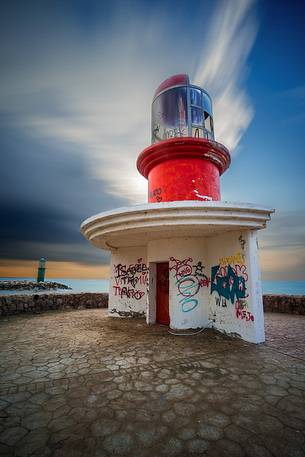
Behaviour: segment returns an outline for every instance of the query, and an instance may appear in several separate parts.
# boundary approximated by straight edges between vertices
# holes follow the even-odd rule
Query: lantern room
[[[212,110],[212,102],[210,97],[206,91],[199,87],[190,84],[188,75],[183,74],[173,76],[165,80],[157,89],[154,96],[152,106],[152,144],[173,138],[181,138],[186,137],[214,139],[213,115]]]

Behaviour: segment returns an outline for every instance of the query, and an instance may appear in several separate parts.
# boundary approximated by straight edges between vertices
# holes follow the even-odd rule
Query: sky
[[[232,157],[231,167],[221,178],[222,200],[257,203],[277,209],[267,229],[258,233],[263,280],[305,280],[305,147],[305,27],[305,3],[300,1],[265,0],[129,1],[78,0],[27,2],[10,0],[3,3],[0,21],[0,53],[1,59],[0,92],[0,241],[0,276],[33,276],[40,256],[48,259],[48,277],[100,278],[108,275],[109,254],[93,247],[80,235],[79,226],[84,219],[102,211],[147,201],[147,181],[137,173],[135,162],[139,153],[150,144],[150,113],[153,94],[159,83],[173,74],[188,73],[192,82],[206,89],[213,99],[216,140],[229,147]]]

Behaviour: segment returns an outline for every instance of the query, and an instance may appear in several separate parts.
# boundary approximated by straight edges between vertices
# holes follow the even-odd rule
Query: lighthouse
[[[146,317],[147,325],[162,324],[176,331],[195,330],[210,327],[254,343],[264,342],[264,322],[257,236],[257,231],[264,228],[273,210],[260,205],[221,201],[220,177],[229,167],[231,162],[229,150],[215,140],[212,101],[208,93],[203,89],[190,83],[188,75],[180,74],[170,77],[161,83],[153,96],[151,124],[151,144],[138,155],[137,170],[148,180],[148,203],[121,208],[94,215],[81,224],[81,233],[97,248],[111,250],[111,270],[108,312],[111,317]]]

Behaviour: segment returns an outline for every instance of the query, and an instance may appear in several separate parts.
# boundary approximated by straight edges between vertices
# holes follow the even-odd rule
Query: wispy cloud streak
[[[209,89],[214,101],[214,113],[217,139],[227,145],[233,153],[245,131],[253,118],[254,112],[252,105],[242,84],[246,71],[246,62],[257,35],[257,24],[253,14],[253,0],[241,0],[229,1],[225,0],[219,4],[211,23],[207,36],[204,40],[205,44],[195,74],[195,83]]]

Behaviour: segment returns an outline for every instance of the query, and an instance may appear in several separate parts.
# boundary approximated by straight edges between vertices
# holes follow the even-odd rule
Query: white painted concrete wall
[[[169,262],[169,303],[170,327],[174,329],[185,329],[203,327],[208,325],[209,297],[209,288],[205,278],[209,271],[207,255],[206,243],[204,238],[173,238],[149,242],[147,250],[147,259],[148,263]]]
[[[244,230],[231,232],[206,238],[175,238],[150,241],[146,247],[135,248],[121,248],[112,254],[109,302],[109,315],[120,316],[147,315],[147,323],[156,323],[156,262],[169,262],[169,303],[170,327],[174,329],[191,329],[208,326],[212,322],[214,327],[227,333],[239,335],[244,340],[256,343],[264,341],[264,322],[262,296],[257,244],[257,231]]]
[[[125,317],[141,315],[145,317],[146,311],[147,301],[148,271],[146,257],[146,247],[135,248],[122,248],[112,252],[111,263],[111,272],[109,292],[109,301],[108,312],[110,316]]]
[[[233,232],[213,237],[207,238],[209,259],[211,271],[210,319],[214,319],[214,327],[230,334],[236,334],[246,341],[257,343],[264,341],[264,322],[260,273],[258,260],[257,231],[244,231],[242,232]],[[228,285],[230,290],[226,289]]]
[[[265,341],[264,318],[261,273],[259,261],[259,253],[257,237],[257,231],[247,231],[248,238],[248,242],[245,246],[246,256],[246,264],[248,265],[249,273],[249,285],[248,289],[249,295],[248,302],[249,300],[249,306],[255,318],[254,332],[248,341],[259,343]]]

